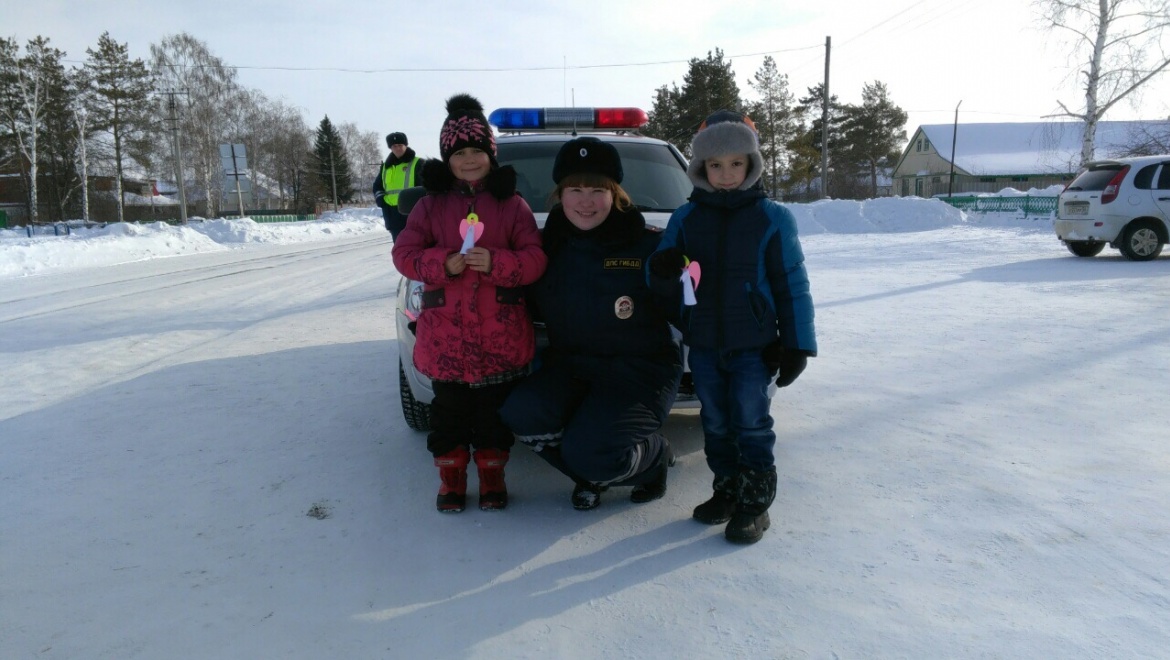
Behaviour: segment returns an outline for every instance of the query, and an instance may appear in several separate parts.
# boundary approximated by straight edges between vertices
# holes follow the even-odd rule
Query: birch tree
[[[88,112],[83,104],[73,106],[73,115],[78,137],[78,164],[80,168],[80,187],[82,218],[87,224],[90,220],[89,192],[88,177],[88,162],[87,143],[89,132]]]
[[[1136,92],[1146,83],[1170,68],[1170,55],[1167,51],[1164,36],[1170,24],[1170,0],[1037,0],[1036,4],[1048,28],[1065,33],[1072,39],[1082,78],[1083,105],[1071,107],[1062,101],[1057,101],[1062,112],[1055,116],[1072,118],[1084,122],[1081,156],[1082,165],[1093,159],[1097,124],[1112,107]]]
[[[39,36],[28,42],[23,58],[19,56],[19,49],[15,39],[0,39],[0,112],[19,154],[27,168],[26,188],[27,192],[27,212],[30,223],[36,223],[39,218],[38,185],[38,166],[39,162],[38,143],[48,106],[50,81],[54,68],[60,69],[63,52],[49,46],[49,39]]]
[[[206,192],[207,212],[212,218],[218,214],[219,202],[223,193],[223,178],[220,174],[219,144],[226,143],[229,123],[224,109],[235,96],[239,88],[236,72],[222,60],[211,53],[206,45],[188,33],[167,36],[157,44],[151,44],[151,67],[162,89],[183,92],[188,104],[183,108],[179,123],[185,149],[192,160],[197,184]]]
[[[274,136],[272,147],[275,161],[276,180],[282,196],[282,202],[288,203],[299,213],[311,213],[314,209],[314,195],[310,194],[311,182],[317,178],[310,175],[311,151],[314,133],[305,122],[299,111],[289,106],[277,105],[277,114],[274,120],[281,128]]]
[[[382,142],[379,135],[373,131],[362,131],[354,122],[344,122],[336,126],[350,164],[350,170],[356,181],[361,181],[365,177],[371,180],[376,176],[383,161],[380,144]],[[369,185],[363,186],[359,185],[355,189],[355,194],[358,200],[372,199]]]

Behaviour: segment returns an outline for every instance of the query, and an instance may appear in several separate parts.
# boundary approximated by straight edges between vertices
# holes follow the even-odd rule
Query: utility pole
[[[239,167],[237,158],[244,154],[237,154],[234,143],[230,145],[232,158],[233,170],[239,210],[239,215],[242,220],[245,216],[245,210],[242,196],[242,192],[240,180],[242,174]]]
[[[331,175],[332,189],[333,209],[334,213],[338,213],[338,201],[336,176],[335,157],[332,144],[330,144],[330,161]]]
[[[830,78],[830,68],[831,36],[827,36],[825,44],[825,67],[823,87],[822,114],[822,136],[821,159],[821,191],[820,199],[828,198],[828,158],[830,90],[829,82]]]
[[[948,188],[948,198],[952,196],[955,164],[955,159],[957,136],[957,123],[959,108],[963,100],[960,100],[955,109],[952,139],[952,145],[950,161],[950,170]]]
[[[172,135],[172,154],[175,180],[179,190],[180,206],[180,219],[182,224],[187,224],[187,204],[183,172],[180,129],[179,122],[179,107],[176,96],[181,93],[175,90],[168,90],[164,92],[168,97],[166,104],[168,113],[167,119]]]

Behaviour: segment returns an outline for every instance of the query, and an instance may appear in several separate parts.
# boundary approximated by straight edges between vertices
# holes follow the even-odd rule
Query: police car
[[[643,110],[635,108],[499,108],[490,113],[489,121],[497,130],[497,159],[500,164],[513,166],[517,174],[517,188],[534,212],[538,226],[543,226],[548,214],[550,195],[555,187],[551,177],[555,156],[563,144],[581,134],[594,136],[613,145],[620,154],[624,173],[622,185],[649,225],[664,229],[672,211],[684,203],[693,189],[686,174],[687,160],[671,143],[637,134],[637,130],[647,123],[648,117]],[[407,424],[414,430],[429,430],[429,408],[434,395],[429,379],[415,369],[412,357],[415,343],[414,326],[421,308],[422,283],[402,278],[398,284],[396,314],[401,405]],[[675,408],[698,408],[688,373],[684,377]],[[538,346],[544,340],[538,326]]]

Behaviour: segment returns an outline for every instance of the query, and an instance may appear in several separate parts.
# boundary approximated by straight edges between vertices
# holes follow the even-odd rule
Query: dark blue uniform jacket
[[[671,337],[668,323],[660,305],[656,305],[644,276],[645,260],[657,247],[661,233],[647,228],[641,213],[634,209],[624,212],[614,209],[603,225],[584,233],[571,224],[558,204],[550,213],[542,234],[544,248],[548,256],[548,267],[541,279],[530,288],[537,318],[547,325],[550,356],[567,354],[582,357],[640,357],[678,363],[678,349]]]

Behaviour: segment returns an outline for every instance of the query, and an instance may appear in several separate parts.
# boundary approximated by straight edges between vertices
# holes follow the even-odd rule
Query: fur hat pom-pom
[[[446,101],[446,111],[448,115],[453,115],[457,113],[462,113],[471,112],[482,113],[483,109],[482,104],[474,97],[469,94],[463,93],[453,95]]]

